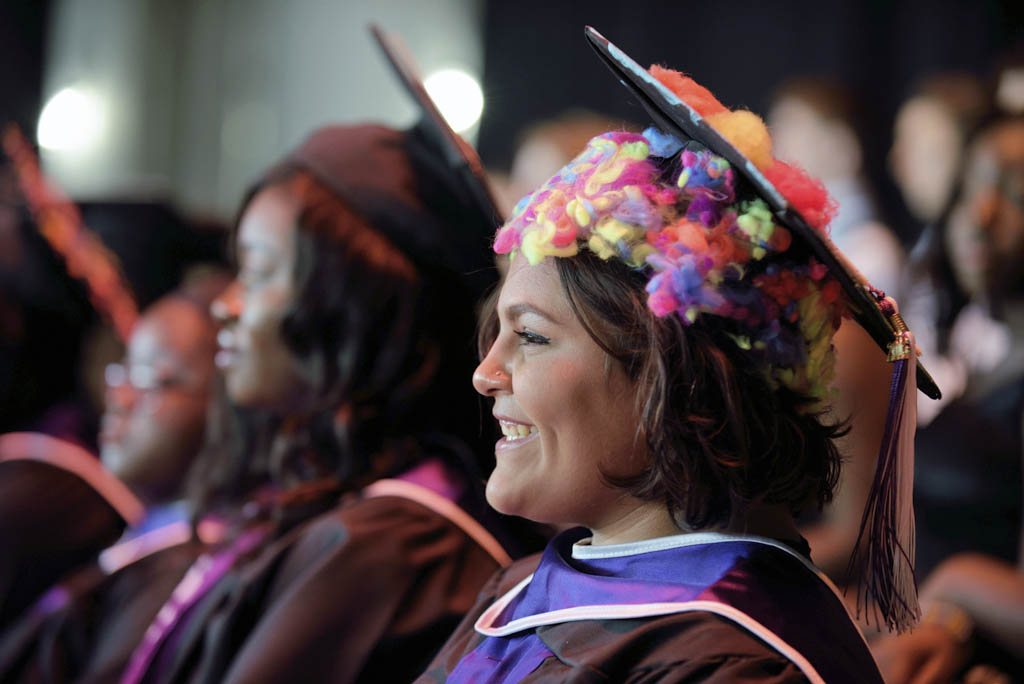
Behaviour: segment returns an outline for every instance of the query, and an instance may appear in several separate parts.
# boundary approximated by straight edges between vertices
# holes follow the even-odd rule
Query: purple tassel
[[[894,365],[886,424],[874,478],[862,520],[857,542],[849,566],[849,576],[856,576],[856,571],[862,567],[862,580],[858,588],[857,613],[867,612],[870,623],[872,614],[877,625],[885,624],[890,631],[903,632],[914,626],[920,616],[914,572],[915,534],[913,499],[914,438],[916,427],[916,349],[913,337],[896,311],[894,302],[886,297],[882,308],[891,310],[891,319],[901,329],[890,346],[889,359]],[[862,544],[866,534],[866,558],[862,558]]]

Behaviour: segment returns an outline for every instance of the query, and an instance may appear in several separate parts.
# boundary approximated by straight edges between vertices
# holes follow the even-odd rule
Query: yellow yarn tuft
[[[773,162],[772,153],[772,142],[767,129],[762,119],[752,112],[745,110],[737,110],[729,112],[711,115],[707,119],[708,123],[752,161],[758,169],[764,170],[772,166]]]

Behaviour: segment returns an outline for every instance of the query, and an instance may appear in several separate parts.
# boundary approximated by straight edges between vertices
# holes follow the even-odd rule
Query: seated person
[[[201,446],[214,371],[217,326],[208,311],[210,296],[203,298],[197,288],[167,295],[146,309],[132,330],[124,362],[106,367],[107,397],[100,438],[101,458],[106,467],[132,489],[147,507],[146,519],[129,530],[119,544],[105,552],[100,561],[109,573],[143,555],[191,539],[190,511],[184,498],[185,477]],[[204,528],[212,533],[212,522]]]
[[[678,128],[672,135],[653,127],[640,134],[612,132],[595,137],[578,157],[521,203],[496,236],[494,250],[513,257],[499,294],[485,310],[474,386],[494,403],[493,413],[505,436],[495,446],[497,464],[486,486],[487,499],[497,510],[546,523],[581,525],[554,538],[541,557],[528,557],[499,572],[419,682],[659,681],[882,682],[862,636],[832,585],[814,565],[793,516],[830,500],[841,465],[834,439],[842,428],[827,416],[834,361],[833,336],[850,303],[876,307],[858,288],[843,289],[839,261],[828,267],[811,255],[810,246],[823,244],[830,211],[825,190],[800,172],[772,159],[765,125],[749,112],[730,112],[690,78],[659,68],[616,71]],[[894,589],[876,594],[882,620],[903,629],[915,618],[911,565],[902,562],[876,575]],[[905,538],[870,540],[874,573],[885,567],[885,553],[904,549]],[[914,378],[908,337],[892,338],[905,355],[896,378]],[[786,193],[792,203],[782,218],[769,208],[769,190]],[[605,61],[628,60],[618,50],[608,50]],[[678,100],[694,103],[677,120]]]
[[[192,475],[198,512],[220,512],[231,524],[225,543],[192,566],[136,648],[122,682],[404,681],[419,672],[472,604],[486,578],[511,559],[483,505],[481,483],[489,467],[482,454],[479,412],[479,400],[465,380],[471,370],[476,298],[495,276],[486,236],[494,225],[422,128],[401,131],[370,125],[322,128],[263,176],[243,202],[234,241],[239,273],[211,307],[221,325],[217,361],[236,412],[210,425],[208,450]]]

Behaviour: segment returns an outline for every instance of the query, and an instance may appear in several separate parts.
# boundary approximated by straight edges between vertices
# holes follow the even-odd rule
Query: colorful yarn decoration
[[[533,265],[548,257],[571,257],[584,247],[603,259],[618,258],[634,268],[649,270],[648,306],[656,316],[678,315],[687,326],[708,315],[728,320],[728,333],[739,347],[762,359],[768,380],[817,400],[808,408],[818,410],[831,398],[834,358],[832,339],[846,310],[839,283],[805,250],[791,250],[792,233],[778,222],[765,202],[748,190],[738,194],[737,176],[728,161],[693,140],[684,143],[652,127],[642,133],[609,132],[592,139],[583,152],[535,192],[522,199],[496,235],[494,250],[501,255],[521,253]],[[771,141],[761,119],[748,112],[730,112],[705,89],[680,73],[654,66],[650,72],[704,116],[725,137],[752,160],[814,228],[824,234],[837,207],[821,184],[799,169],[770,158]]]

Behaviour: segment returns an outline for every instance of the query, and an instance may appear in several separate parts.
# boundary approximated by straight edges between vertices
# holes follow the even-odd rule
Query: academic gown
[[[414,472],[405,477],[379,481],[362,491],[345,498],[339,506],[275,538],[274,532],[253,528],[230,547],[197,562],[161,611],[163,625],[151,625],[128,667],[128,682],[269,682],[326,681],[400,682],[414,679],[473,604],[481,587],[496,570],[512,561],[486,529],[452,502],[455,497],[444,485]],[[234,553],[226,569],[220,562]]]
[[[81,684],[117,682],[142,634],[193,562],[207,549],[199,541],[187,541],[142,555],[109,574],[98,564],[87,566],[46,593],[21,620],[0,636],[0,681],[13,684],[57,684],[71,681]]]
[[[528,557],[497,573],[449,641],[417,682],[477,682],[753,682],[777,684],[793,682],[882,683],[881,677],[863,639],[831,584],[806,558],[780,542],[765,538],[709,533],[687,534],[628,544],[594,547],[581,543],[588,533],[578,528],[555,537],[541,556]]]
[[[22,614],[51,586],[95,558],[97,554],[116,540],[126,525],[138,522],[143,512],[143,506],[126,487],[103,469],[96,457],[78,446],[44,434],[23,432],[0,435],[0,633],[14,625]]]

